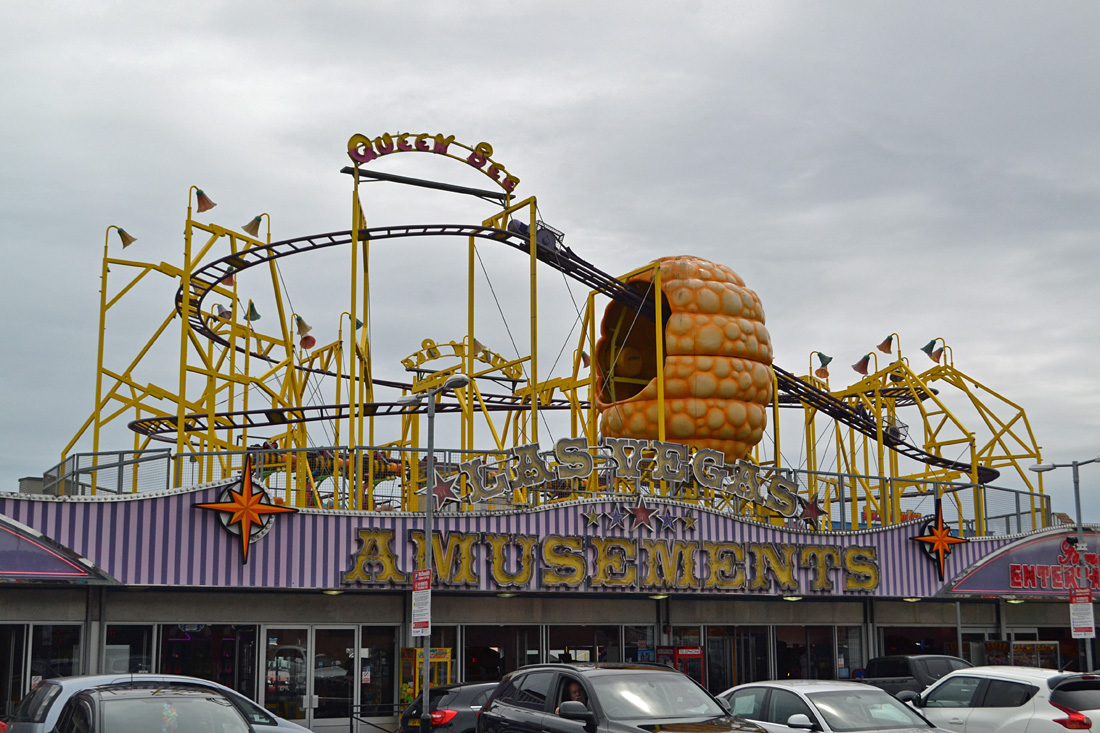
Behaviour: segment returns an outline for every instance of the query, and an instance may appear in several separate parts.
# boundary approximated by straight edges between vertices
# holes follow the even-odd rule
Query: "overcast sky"
[[[663,255],[693,254],[731,266],[761,295],[779,366],[805,375],[813,349],[833,355],[832,388],[856,381],[849,366],[892,332],[917,372],[932,364],[918,349],[935,336],[945,339],[960,371],[1023,408],[1046,461],[1067,462],[1100,455],[1100,294],[1100,6],[1095,3],[473,2],[39,2],[0,4],[0,57],[4,90],[0,120],[0,295],[7,326],[2,356],[0,491],[51,468],[94,405],[99,279],[105,228],[117,224],[139,238],[124,256],[180,265],[188,188],[202,186],[219,207],[197,218],[234,228],[268,211],[274,240],[345,229],[351,218],[346,142],[353,133],[442,132],[470,145],[490,141],[497,159],[522,180],[516,194],[537,196],[542,218],[566,233],[566,245],[603,270],[619,275]],[[379,246],[371,316],[376,376],[401,379],[400,360],[427,338],[446,342],[465,333],[465,242],[405,241]],[[526,260],[510,249],[485,247],[478,317],[488,345],[506,356],[527,337]],[[306,315],[321,344],[335,339],[340,310],[347,310],[347,253],[295,257],[280,265],[294,309]],[[476,223],[493,211],[484,201],[371,183],[363,193],[369,224]],[[171,308],[174,285],[151,277],[108,322],[107,363],[123,369]],[[546,271],[540,282],[540,362],[544,373],[564,345],[586,291]],[[379,170],[488,188],[489,180],[453,161],[408,154],[371,163]],[[175,385],[175,335],[146,364],[141,380]],[[1100,464],[1080,469],[1086,520],[1100,522]],[[1057,510],[1073,513],[1070,470],[1045,475]],[[124,433],[104,450],[127,448]]]

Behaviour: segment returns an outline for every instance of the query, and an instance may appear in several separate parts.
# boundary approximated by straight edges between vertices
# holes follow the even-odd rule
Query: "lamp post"
[[[1100,462],[1100,456],[1083,461],[1074,461],[1068,464],[1040,463],[1029,466],[1030,471],[1041,473],[1064,467],[1072,468],[1072,474],[1075,505],[1077,532],[1077,547],[1081,576],[1081,581],[1077,584],[1081,587],[1087,585],[1091,589],[1092,585],[1086,561],[1086,545],[1084,540],[1079,482],[1079,466]],[[1086,671],[1091,671],[1093,666],[1092,641],[1088,638],[1085,643],[1086,657]]]
[[[438,393],[466,387],[470,380],[465,374],[454,374],[441,385],[418,395],[409,395],[397,400],[401,404],[415,404],[420,402],[422,398],[427,398],[427,442],[426,459],[424,539],[425,548],[423,570],[428,570],[429,586],[433,564],[433,513],[435,497],[433,492],[435,476],[434,439],[435,399]],[[431,633],[424,636],[423,643],[420,728],[423,733],[429,733],[432,725],[429,702]]]

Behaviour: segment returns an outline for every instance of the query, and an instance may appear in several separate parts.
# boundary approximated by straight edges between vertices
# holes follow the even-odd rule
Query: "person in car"
[[[587,707],[587,701],[586,694],[581,684],[575,680],[571,680],[567,686],[565,700],[581,702]],[[555,713],[558,714],[560,707],[555,709]]]

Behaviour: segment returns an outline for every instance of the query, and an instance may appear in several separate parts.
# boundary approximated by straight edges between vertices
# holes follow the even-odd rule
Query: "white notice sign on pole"
[[[1095,638],[1094,614],[1093,609],[1091,588],[1070,589],[1070,619],[1072,634],[1072,638]]]
[[[415,637],[420,636],[430,636],[431,632],[431,570],[415,570],[414,575],[412,599],[412,626],[411,635]]]

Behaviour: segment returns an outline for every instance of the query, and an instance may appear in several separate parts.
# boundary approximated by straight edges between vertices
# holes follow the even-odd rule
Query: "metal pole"
[[[434,429],[436,389],[427,391],[427,448],[426,461],[424,543],[425,543],[424,566],[429,576],[429,594],[431,585],[431,575],[433,564],[433,516],[435,472],[434,462]],[[420,723],[421,733],[430,733],[432,724],[429,704],[431,633],[423,637],[422,682],[422,693]]]
[[[1092,587],[1091,580],[1088,573],[1088,568],[1086,560],[1086,552],[1087,548],[1084,540],[1079,482],[1079,461],[1073,461],[1071,465],[1072,469],[1076,516],[1077,532],[1077,546],[1081,576],[1077,587]],[[1086,658],[1086,667],[1084,671],[1088,672],[1093,669],[1092,639],[1084,639]]]

